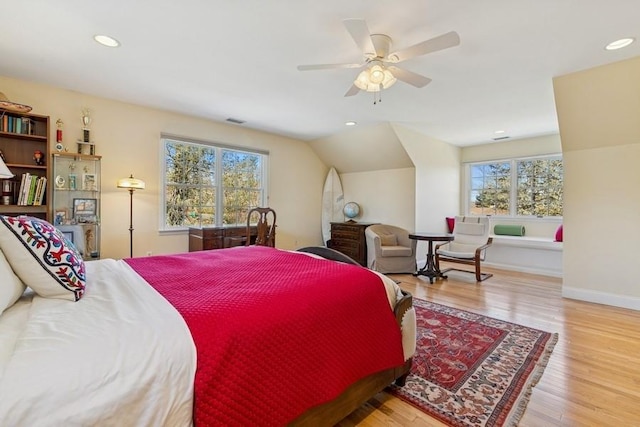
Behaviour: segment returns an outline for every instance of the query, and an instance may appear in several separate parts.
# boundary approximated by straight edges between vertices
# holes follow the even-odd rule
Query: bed
[[[33,259],[40,257],[38,269],[47,255],[66,262],[64,294],[53,296],[34,281],[15,300],[0,309],[0,419],[7,425],[164,425],[168,426],[243,425],[333,425],[392,382],[401,383],[408,372],[415,347],[415,319],[409,294],[400,290],[392,280],[342,259],[340,254],[323,248],[307,248],[297,252],[255,246],[122,260],[103,259],[84,263],[61,249],[72,246],[44,222],[19,223],[0,216],[0,275],[2,282],[24,287],[37,273]],[[13,239],[27,241],[17,250]],[[70,268],[78,271],[78,281],[69,274]]]

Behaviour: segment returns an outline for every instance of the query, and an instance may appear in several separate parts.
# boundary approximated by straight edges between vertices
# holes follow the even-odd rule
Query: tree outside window
[[[164,229],[178,229],[195,226],[245,225],[248,210],[254,207],[265,205],[266,195],[264,180],[267,154],[250,152],[232,148],[167,138],[162,140],[164,145],[164,208],[163,217]]]
[[[477,215],[508,215],[510,211],[511,166],[509,162],[498,163],[475,165],[471,165],[471,186],[470,213]]]
[[[514,159],[506,161],[473,164],[469,164],[468,203],[468,213],[476,215],[490,215],[552,217],[562,216],[563,194],[563,164],[560,156],[528,159]]]

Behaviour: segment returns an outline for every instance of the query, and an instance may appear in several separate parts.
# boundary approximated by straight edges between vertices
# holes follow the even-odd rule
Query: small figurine
[[[37,150],[34,152],[34,156],[33,158],[37,166],[42,166],[44,165],[44,157],[43,153],[39,150]]]
[[[93,230],[88,228],[85,232],[85,253],[88,255],[94,252],[93,241]]]

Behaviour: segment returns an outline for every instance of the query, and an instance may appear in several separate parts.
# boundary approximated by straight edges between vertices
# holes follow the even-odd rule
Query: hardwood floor
[[[561,279],[485,268],[495,276],[477,285],[472,274],[450,272],[448,280],[440,281],[430,285],[428,281],[408,275],[389,275],[400,282],[400,286],[415,297],[559,334],[559,338],[541,380],[534,388],[525,413],[519,425],[532,427],[551,426],[640,426],[640,312],[631,310],[561,298]],[[443,424],[383,391],[339,424],[344,426],[442,426]]]

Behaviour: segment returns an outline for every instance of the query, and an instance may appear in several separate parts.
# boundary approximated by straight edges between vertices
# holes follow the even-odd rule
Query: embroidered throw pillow
[[[72,243],[67,240],[62,233],[49,223],[40,219],[26,216],[10,217],[0,215],[0,247],[13,270],[22,281],[39,295],[45,297],[65,299],[73,301],[79,300],[83,296],[85,285],[85,266],[81,256]]]
[[[26,287],[22,282],[15,274],[2,252],[1,250],[0,253],[0,314],[6,309],[15,303],[25,291]]]

